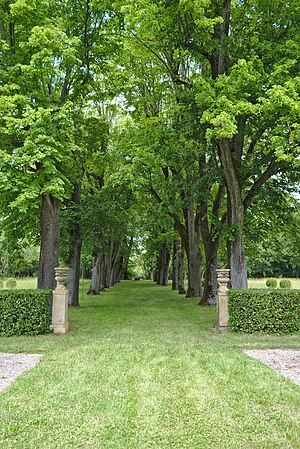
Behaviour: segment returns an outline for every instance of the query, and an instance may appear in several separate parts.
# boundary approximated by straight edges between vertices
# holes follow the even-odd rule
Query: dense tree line
[[[290,195],[296,189],[299,172],[299,56],[298,51],[300,11],[296,0],[285,2],[219,0],[198,2],[186,0],[118,0],[114,2],[83,0],[6,1],[0,0],[0,112],[0,174],[1,180],[0,205],[2,235],[10,253],[27,242],[40,245],[38,288],[54,288],[54,269],[60,259],[70,267],[70,303],[77,306],[81,252],[93,257],[91,293],[98,293],[128,275],[128,262],[136,240],[143,238],[148,251],[148,267],[153,279],[164,286],[169,278],[168,266],[172,258],[173,288],[184,291],[183,274],[186,263],[188,285],[186,297],[199,297],[202,304],[214,303],[217,289],[216,269],[220,263],[230,266],[232,288],[247,288],[246,244],[250,258],[249,268],[252,274],[270,274],[275,266],[273,261],[259,272],[256,261],[266,248],[274,255],[281,243],[289,254],[298,243],[291,230],[282,225],[278,208],[297,222],[300,208]],[[296,255],[288,265],[278,265],[278,272],[290,264],[289,273],[298,274],[299,260]]]

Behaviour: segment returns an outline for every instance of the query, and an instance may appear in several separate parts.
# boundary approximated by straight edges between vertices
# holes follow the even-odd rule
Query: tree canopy
[[[54,284],[53,269],[58,263],[59,255],[70,265],[77,280],[81,249],[93,256],[95,276],[91,290],[98,291],[128,274],[128,258],[135,239],[153,240],[152,244],[147,243],[150,265],[162,263],[162,244],[166,264],[174,241],[180,241],[185,254],[188,283],[187,296],[197,296],[203,304],[214,302],[217,288],[216,269],[220,264],[230,266],[232,288],[247,288],[247,261],[250,274],[298,273],[299,258],[296,254],[290,265],[282,252],[282,263],[275,268],[279,244],[289,248],[300,247],[290,229],[281,225],[283,210],[296,224],[299,217],[298,204],[290,198],[299,187],[300,87],[298,50],[300,13],[297,1],[233,0],[198,1],[180,0],[117,0],[113,2],[85,0],[14,0],[0,0],[0,113],[0,177],[1,181],[0,204],[2,238],[10,242],[11,252],[22,242],[40,245],[39,288],[52,288]],[[267,263],[258,271],[258,257]]]

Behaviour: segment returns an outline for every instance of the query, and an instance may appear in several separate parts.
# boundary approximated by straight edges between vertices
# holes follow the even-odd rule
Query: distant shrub
[[[267,279],[266,284],[267,287],[270,288],[276,288],[277,286],[277,280],[273,278],[269,278],[271,279]]]
[[[6,280],[5,285],[7,289],[15,289],[17,285],[17,282],[15,278],[10,278]]]
[[[291,281],[286,279],[281,279],[283,280],[280,280],[279,284],[280,288],[285,289],[290,289],[291,287]]]
[[[277,290],[259,289],[255,290],[249,289],[243,290],[229,290],[229,325],[232,330],[250,333],[257,331],[261,331],[271,333],[291,333],[300,331],[300,291],[296,290]]]
[[[48,290],[2,290],[0,293],[0,335],[4,336],[21,335],[35,335],[49,332],[51,321],[50,302],[52,291]]]

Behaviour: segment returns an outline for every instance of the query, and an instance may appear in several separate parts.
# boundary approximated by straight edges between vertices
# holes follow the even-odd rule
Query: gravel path
[[[300,386],[300,350],[280,349],[273,349],[271,350],[248,350],[244,352],[251,357],[258,359],[294,382]],[[16,354],[0,353],[0,392],[7,388],[13,380],[27,370],[37,365],[42,357],[42,354],[30,354],[24,353]]]
[[[249,350],[245,351],[246,354],[259,360],[280,373],[285,377],[300,385],[300,350],[282,349],[274,349],[270,350]]]
[[[25,371],[37,365],[39,362],[42,356],[41,354],[32,354],[22,353],[18,354],[4,353],[0,353],[0,391],[2,391],[9,386],[11,382]]]

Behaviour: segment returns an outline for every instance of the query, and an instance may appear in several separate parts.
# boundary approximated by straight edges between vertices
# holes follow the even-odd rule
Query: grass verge
[[[80,309],[70,309],[70,332],[64,335],[0,338],[0,352],[29,352],[45,354],[40,365],[21,376],[0,397],[0,447],[4,449],[151,449],[238,449],[299,448],[300,388],[261,363],[245,355],[242,349],[269,348],[300,348],[299,335],[280,336],[219,333],[214,330],[216,312],[214,307],[198,307],[195,300],[186,300],[166,287],[159,287],[148,281],[126,281],[95,297],[84,297]]]

